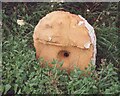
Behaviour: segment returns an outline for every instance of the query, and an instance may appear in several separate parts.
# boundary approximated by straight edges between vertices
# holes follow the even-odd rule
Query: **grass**
[[[56,68],[56,62],[59,62],[55,60],[52,62],[54,66],[53,68],[49,67],[46,61],[46,67],[42,68],[38,62],[43,63],[45,58],[41,58],[37,61],[35,57],[35,50],[33,44],[33,37],[32,39],[33,31],[35,26],[41,17],[42,18],[46,14],[54,10],[57,10],[61,5],[54,3],[55,8],[50,8],[51,4],[52,3],[27,3],[29,4],[23,3],[4,3],[3,5],[2,14],[3,20],[2,49],[2,83],[0,87],[0,92],[3,94],[1,95],[13,93],[16,94],[116,94],[116,95],[120,93],[119,68],[120,64],[119,63],[119,54],[118,47],[119,49],[117,30],[118,30],[114,23],[109,25],[108,27],[99,25],[99,22],[96,29],[98,54],[97,55],[97,65],[100,65],[97,69],[97,71],[95,66],[92,67],[87,69],[86,71],[91,71],[90,75],[82,76],[84,72],[78,69],[77,68],[69,74],[64,70],[60,70]],[[21,18],[26,22],[27,22],[25,25],[21,26],[17,24],[17,19],[19,19]],[[101,62],[100,63],[101,59],[106,60]],[[12,8],[9,11],[8,8]],[[62,67],[62,62],[60,62],[60,63]],[[68,10],[67,7],[66,10]]]

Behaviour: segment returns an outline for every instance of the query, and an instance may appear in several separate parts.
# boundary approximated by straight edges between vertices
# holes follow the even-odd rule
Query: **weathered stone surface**
[[[96,43],[95,34],[94,33],[90,33],[92,32],[91,29],[87,28],[90,27],[86,24],[86,20],[77,15],[62,11],[55,11],[48,14],[40,20],[38,24],[36,25],[33,36],[35,49],[36,49],[36,56],[37,58],[42,57],[47,61],[50,62],[54,59],[52,58],[62,61],[60,60],[64,61],[62,68],[68,70],[68,71],[73,70],[74,66],[76,66],[83,70],[86,68],[91,61],[91,60],[95,59],[96,49],[95,47]],[[95,39],[91,39],[91,37],[93,38]],[[52,66],[51,64],[48,65]],[[92,36],[89,35],[93,34],[92,35]],[[93,42],[94,40],[95,42]]]

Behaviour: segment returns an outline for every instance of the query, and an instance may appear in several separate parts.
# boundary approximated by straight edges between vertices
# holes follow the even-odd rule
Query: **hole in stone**
[[[61,57],[63,58],[68,57],[69,57],[70,54],[71,53],[65,50],[61,50],[58,54],[58,57],[62,58]]]
[[[69,55],[69,53],[68,52],[64,52],[64,57],[68,57]]]

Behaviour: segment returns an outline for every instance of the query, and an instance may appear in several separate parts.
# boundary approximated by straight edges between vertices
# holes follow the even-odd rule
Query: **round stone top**
[[[34,39],[39,41],[40,42],[45,44],[49,44],[59,46],[72,46],[84,49],[85,48],[90,48],[90,46],[92,43],[91,39],[89,35],[89,29],[86,27],[84,18],[81,17],[81,16],[73,14],[69,12],[61,11],[56,11],[52,12],[48,14],[40,20],[38,24],[37,24],[35,28],[33,37]]]

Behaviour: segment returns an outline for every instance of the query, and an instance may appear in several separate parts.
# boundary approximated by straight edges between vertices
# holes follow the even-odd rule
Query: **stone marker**
[[[56,59],[60,61],[64,61],[62,68],[63,69],[67,69],[65,70],[70,71],[74,69],[74,66],[83,70],[88,67],[89,64],[91,64],[95,65],[96,51],[96,38],[93,27],[85,20],[82,16],[69,13],[70,12],[60,11],[55,11],[48,14],[39,21],[34,30],[33,38],[34,40],[34,46],[36,50],[36,57],[38,58],[42,57],[48,62],[51,67],[53,65],[49,63],[53,61],[53,59]]]

